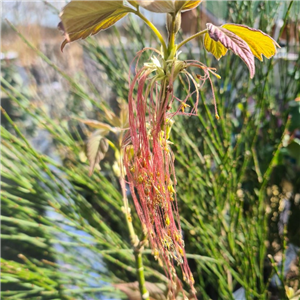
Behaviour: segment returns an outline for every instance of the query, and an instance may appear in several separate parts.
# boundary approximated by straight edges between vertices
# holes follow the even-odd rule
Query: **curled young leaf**
[[[89,137],[86,143],[86,151],[87,157],[90,163],[89,176],[91,176],[93,172],[96,165],[104,158],[106,153],[108,149],[108,144],[107,139],[103,136],[108,133],[107,132],[102,130],[97,130]]]
[[[226,24],[222,26],[222,27],[232,32],[237,35],[245,41],[248,45],[254,56],[258,58],[259,60],[263,61],[262,55],[269,59],[276,54],[276,47],[280,47],[276,41],[268,35],[260,30],[248,27],[244,25],[230,24]]]
[[[73,0],[65,6],[60,15],[61,21],[58,26],[64,31],[66,39],[62,42],[61,49],[62,51],[67,43],[80,39],[84,39],[90,35],[94,35],[100,31],[108,28],[113,25],[122,18],[129,12],[134,10],[123,5],[123,1],[77,1]]]
[[[231,50],[243,60],[247,66],[250,72],[250,77],[253,78],[255,71],[254,56],[251,51],[247,43],[241,38],[232,32],[222,27],[217,27],[210,23],[207,24],[208,33],[209,37],[216,42],[220,42],[224,47]],[[225,50],[218,45],[214,44],[210,45],[212,42],[206,36],[206,44],[212,49],[217,48],[216,54],[218,59],[226,53]],[[207,46],[205,46],[208,51]]]

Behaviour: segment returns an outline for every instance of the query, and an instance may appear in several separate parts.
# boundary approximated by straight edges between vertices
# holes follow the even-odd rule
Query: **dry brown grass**
[[[38,49],[47,55],[50,59],[54,59],[57,64],[70,74],[83,67],[82,58],[82,48],[78,43],[74,43],[71,48],[67,46],[63,54],[60,50],[60,45],[63,39],[63,37],[57,29],[42,27],[43,26],[28,24],[16,27],[29,41],[31,43]],[[28,47],[12,29],[8,28],[2,32],[2,39],[1,52],[5,53],[12,51],[18,53],[18,60],[21,65],[25,67],[29,67],[37,63],[38,59],[36,52]]]

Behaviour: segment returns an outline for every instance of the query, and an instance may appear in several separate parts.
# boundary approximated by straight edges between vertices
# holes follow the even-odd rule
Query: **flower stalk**
[[[143,300],[150,300],[148,291],[145,284],[145,279],[143,261],[142,255],[143,243],[139,239],[135,232],[135,230],[132,223],[132,219],[130,209],[128,203],[128,199],[126,193],[125,179],[124,170],[123,160],[121,157],[119,162],[121,171],[121,175],[119,179],[121,187],[123,199],[123,203],[124,205],[123,210],[125,217],[129,233],[135,259],[136,268],[136,272],[139,284],[139,289]]]
[[[136,263],[137,277],[138,277],[139,287],[142,299],[146,300],[150,300],[149,293],[146,287],[145,282],[144,269],[142,255],[141,250],[137,248],[134,249],[134,254]]]

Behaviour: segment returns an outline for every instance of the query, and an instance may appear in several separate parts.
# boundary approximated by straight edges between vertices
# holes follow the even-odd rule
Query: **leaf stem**
[[[177,50],[178,50],[184,45],[191,40],[200,36],[208,32],[208,30],[206,29],[204,30],[199,32],[189,37],[183,41],[177,46]]]
[[[154,24],[147,19],[144,15],[139,12],[141,11],[136,11],[135,14],[141,18],[149,27],[154,33],[158,38],[161,43],[161,44],[163,48],[165,58],[167,55],[167,47],[165,42],[164,39],[159,31],[154,25]]]
[[[176,36],[175,29],[175,25],[176,15],[173,15],[172,17],[172,21],[169,39],[168,51],[168,55],[172,55],[171,54],[173,51],[175,47],[175,34]],[[172,57],[171,58],[172,60]]]

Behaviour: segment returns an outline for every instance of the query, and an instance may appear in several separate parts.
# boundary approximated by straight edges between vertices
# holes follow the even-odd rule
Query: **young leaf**
[[[134,10],[123,5],[123,1],[77,1],[73,0],[65,6],[60,15],[61,21],[58,26],[64,31],[66,39],[62,42],[61,49],[62,51],[67,43],[80,39],[84,39],[90,35],[94,35],[100,31],[106,29],[114,24],[128,13],[134,11]]]
[[[87,157],[90,163],[89,176],[91,176],[93,172],[96,165],[104,158],[106,153],[108,149],[108,143],[106,139],[107,138],[104,138],[103,130],[97,130],[89,137],[87,141],[86,146]]]
[[[200,0],[196,1],[185,1],[185,3],[182,8],[182,11],[185,11],[190,10],[198,6],[202,1],[203,0],[198,1]]]
[[[245,41],[248,45],[253,54],[260,60],[263,61],[262,55],[269,59],[276,54],[276,47],[280,47],[277,42],[268,35],[258,29],[254,29],[244,25],[228,24],[221,26],[237,35]]]
[[[206,32],[204,39],[204,44],[205,48],[207,51],[212,53],[217,60],[218,60],[227,53],[228,49],[223,46],[221,42],[217,42],[210,38],[209,34],[207,33]]]
[[[209,36],[212,39],[216,42],[220,42],[224,47],[231,50],[243,60],[247,66],[250,72],[250,77],[253,78],[255,71],[254,56],[251,51],[247,43],[241,38],[232,32],[222,27],[217,27],[210,23],[206,23],[207,27]],[[224,49],[219,47],[217,53],[217,54],[224,53]]]
[[[183,7],[186,1],[187,0],[175,0],[174,3],[175,7],[175,11],[176,13],[180,11],[180,9],[181,11]]]

